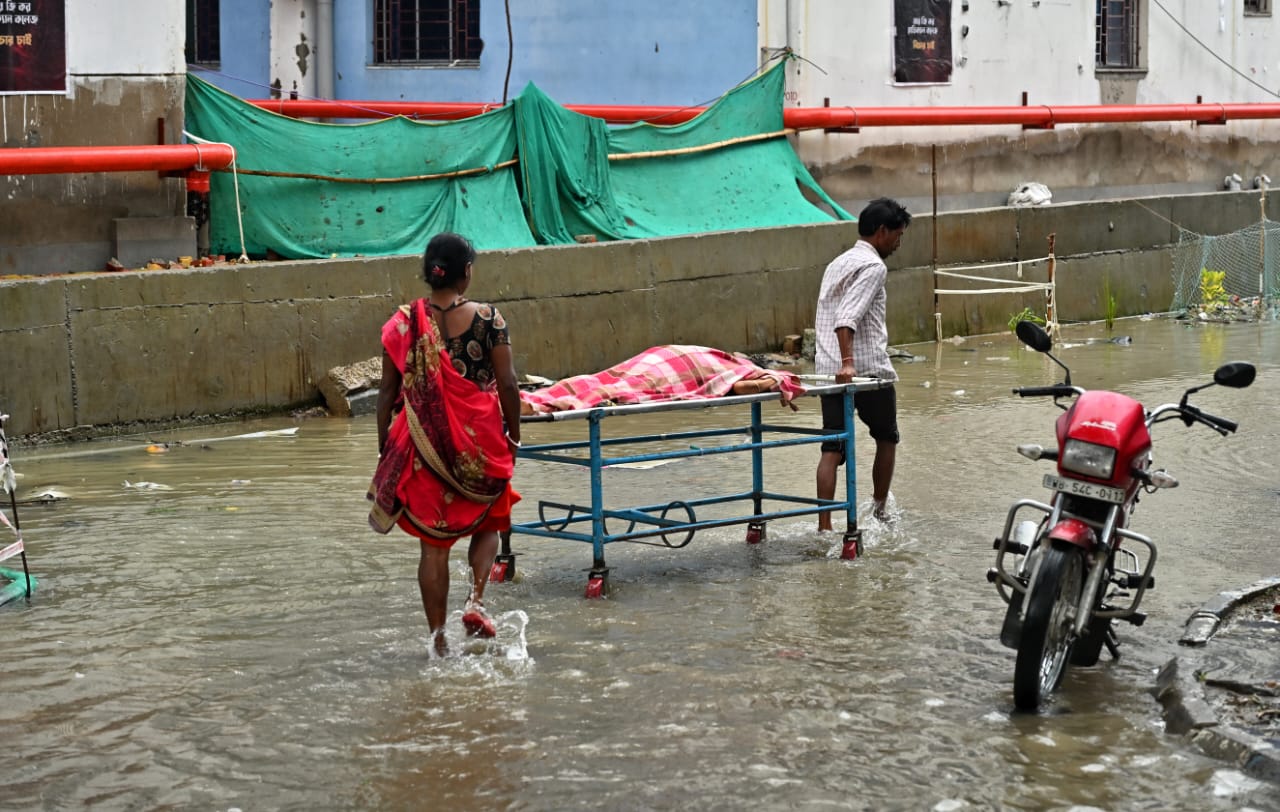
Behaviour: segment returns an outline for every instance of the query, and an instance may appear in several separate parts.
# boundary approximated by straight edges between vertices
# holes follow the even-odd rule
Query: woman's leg
[[[418,581],[425,614],[439,654],[443,652],[444,639],[443,633],[447,612],[447,601],[449,586],[449,576],[448,565],[449,549],[420,542],[421,556],[418,571]]]
[[[471,536],[469,552],[469,562],[472,572],[471,598],[482,602],[484,591],[498,551],[499,535],[497,531],[483,531]]]

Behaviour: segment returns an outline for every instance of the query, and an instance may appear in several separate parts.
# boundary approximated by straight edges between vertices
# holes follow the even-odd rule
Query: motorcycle
[[[1113,391],[1087,390],[1071,384],[1070,368],[1052,354],[1052,339],[1034,322],[1020,321],[1014,332],[1025,345],[1047,356],[1065,371],[1064,383],[1013,389],[1020,397],[1049,396],[1064,413],[1056,421],[1057,448],[1025,443],[1016,449],[1024,458],[1057,462],[1056,474],[1044,474],[1043,485],[1053,493],[1047,503],[1021,498],[1009,509],[1000,538],[995,539],[996,561],[986,575],[1007,605],[1000,636],[1001,644],[1017,651],[1014,679],[1014,703],[1019,710],[1036,710],[1060,684],[1069,665],[1095,666],[1104,646],[1115,660],[1120,654],[1114,624],[1121,620],[1140,627],[1147,617],[1138,609],[1146,591],[1153,588],[1157,549],[1151,539],[1128,528],[1140,494],[1177,487],[1179,481],[1164,469],[1152,469],[1151,426],[1179,418],[1185,425],[1204,424],[1225,436],[1236,431],[1237,423],[1205,412],[1188,402],[1189,395],[1214,385],[1238,388],[1250,386],[1256,375],[1255,366],[1242,362],[1225,363],[1215,371],[1213,381],[1187,389],[1178,403],[1164,404],[1148,411],[1138,401]],[[1060,399],[1075,398],[1069,406]]]

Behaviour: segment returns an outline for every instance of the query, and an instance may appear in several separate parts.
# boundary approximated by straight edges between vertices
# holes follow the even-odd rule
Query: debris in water
[[[160,491],[173,491],[173,487],[155,482],[141,481],[135,483],[125,480],[123,486],[127,489],[149,490]]]

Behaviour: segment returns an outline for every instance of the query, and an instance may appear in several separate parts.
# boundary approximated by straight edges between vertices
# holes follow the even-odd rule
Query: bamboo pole
[[[1048,331],[1051,336],[1056,336],[1058,332],[1056,318],[1056,262],[1055,249],[1056,233],[1051,233],[1048,237],[1047,281],[1049,286],[1047,292],[1047,305],[1046,320]]]
[[[225,168],[217,170],[257,176],[315,180],[340,183],[373,184],[416,182],[464,177],[489,173],[519,164],[519,159],[512,159],[487,167],[479,167],[440,173],[389,178],[355,178],[308,173],[298,173],[236,168]],[[702,153],[740,144],[769,140],[794,134],[795,130],[790,128],[772,132],[754,134],[692,147],[644,152],[608,154],[607,160],[618,161],[666,157]]]

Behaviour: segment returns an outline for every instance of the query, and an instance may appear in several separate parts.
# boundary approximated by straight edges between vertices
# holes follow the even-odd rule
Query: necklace
[[[458,296],[448,307],[442,307],[433,302],[428,300],[430,307],[439,312],[448,312],[469,301],[465,297]]]

